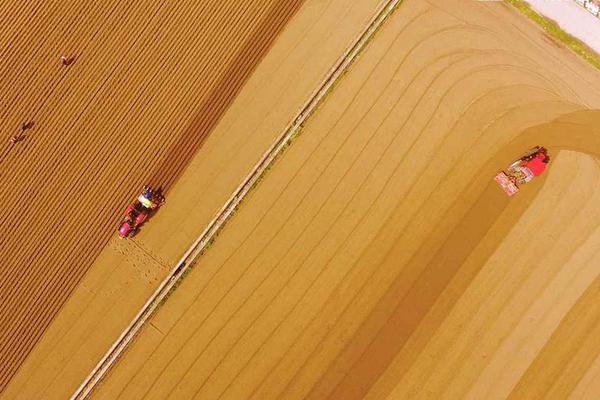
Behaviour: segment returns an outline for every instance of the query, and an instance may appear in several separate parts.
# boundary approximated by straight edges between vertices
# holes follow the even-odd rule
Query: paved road
[[[526,0],[530,5],[539,12],[548,17],[558,22],[563,29],[586,43],[598,52],[600,52],[600,20],[578,5],[572,0]]]

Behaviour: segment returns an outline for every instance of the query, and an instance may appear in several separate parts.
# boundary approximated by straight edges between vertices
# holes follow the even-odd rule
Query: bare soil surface
[[[198,2],[70,1],[53,2],[29,1],[2,1],[1,10],[0,54],[5,61],[0,68],[0,127],[2,134],[0,149],[0,233],[0,301],[0,388],[1,392],[113,234],[123,209],[144,183],[150,183],[163,188],[167,194],[178,176],[203,143],[283,27],[301,5],[301,0],[253,0],[245,2],[211,0]],[[12,145],[8,138],[20,132],[20,124],[30,122],[32,127],[24,132],[24,140]],[[75,58],[68,67],[58,63],[61,55]]]
[[[295,11],[293,2],[286,2],[286,7],[276,6],[276,2],[262,2],[262,22],[269,15],[269,24],[261,24],[247,37],[253,39],[242,43],[240,36],[235,41],[239,46],[228,64],[217,54],[199,54],[206,48],[198,48],[193,55],[187,53],[187,46],[171,52],[171,59],[146,72],[160,75],[166,84],[152,88],[153,108],[139,113],[144,115],[144,123],[156,124],[168,116],[169,145],[148,144],[140,155],[128,149],[127,157],[135,156],[141,171],[120,165],[113,166],[105,182],[123,179],[123,171],[135,176],[114,190],[124,190],[115,206],[113,195],[95,198],[95,204],[103,204],[110,214],[105,234],[108,241],[39,340],[2,395],[1,399],[20,398],[64,399],[69,397],[127,325],[160,281],[202,230],[274,139],[279,135],[345,50],[366,26],[380,5],[381,0],[364,0],[349,2],[345,0],[307,0]],[[168,188],[166,203],[134,238],[125,241],[117,239],[115,230],[121,213],[147,179]],[[206,78],[194,63],[222,68],[222,74],[214,80],[209,92],[198,91]],[[163,19],[147,29],[155,30],[177,42],[180,31],[170,33],[177,21]],[[233,100],[207,136],[202,137],[210,128],[211,120],[226,104],[215,94],[222,89]],[[248,52],[247,43],[258,45],[252,52],[265,53],[257,67],[250,71],[249,63],[256,54]],[[147,139],[162,140],[156,132],[141,126],[134,131]],[[211,30],[205,38],[216,46],[226,44],[216,31]],[[197,145],[197,154],[173,185],[177,173]],[[223,30],[229,17],[213,14],[214,22]],[[68,75],[83,65],[82,56],[67,70],[57,69]],[[190,76],[172,75],[174,66],[183,67],[182,62]],[[122,145],[121,141],[109,142],[112,147],[102,150],[109,154]],[[36,296],[31,287],[22,286],[23,296]],[[184,99],[188,108],[174,109],[176,102]],[[142,136],[131,137],[132,145],[139,145]],[[128,107],[143,107],[133,98]],[[66,295],[64,285],[53,296]],[[115,87],[112,96],[120,89],[125,93],[133,89]],[[236,36],[241,35],[240,26],[232,26]],[[242,65],[236,65],[235,56],[245,60]],[[102,169],[89,167],[93,173],[104,173]],[[204,38],[198,27],[195,39]],[[244,83],[239,74],[251,75]],[[108,190],[106,184],[96,189],[100,192]],[[181,14],[196,12],[190,9],[180,10]],[[228,79],[234,87],[222,87]],[[288,14],[270,15],[273,10]],[[104,219],[94,213],[93,221]],[[193,49],[199,43],[186,43]],[[265,41],[276,36],[269,46]],[[234,95],[236,84],[242,88]],[[245,18],[252,18],[254,8]],[[134,125],[130,120],[128,128],[133,129]],[[53,58],[52,67],[59,61]]]
[[[600,74],[582,60],[549,44],[537,27],[503,4],[454,0],[406,0],[268,175],[233,218],[211,248],[155,316],[96,393],[96,398],[143,399],[363,399],[596,398],[600,368],[600,310],[598,304],[600,229],[599,191],[600,111]],[[493,175],[535,144],[548,147],[553,157],[548,174],[527,185],[511,200],[493,183]],[[186,171],[192,183],[203,171],[192,166]]]

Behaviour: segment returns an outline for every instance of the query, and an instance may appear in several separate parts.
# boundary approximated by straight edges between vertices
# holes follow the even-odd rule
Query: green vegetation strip
[[[530,5],[523,0],[505,0],[505,2],[515,7],[518,11],[526,16],[537,24],[550,36],[566,46],[598,69],[600,69],[600,55],[583,42],[563,30],[555,21],[540,14],[533,10]]]

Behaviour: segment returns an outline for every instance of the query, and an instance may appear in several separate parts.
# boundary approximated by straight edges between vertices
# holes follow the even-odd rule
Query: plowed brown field
[[[476,399],[597,398],[600,363],[600,310],[598,304],[600,229],[599,195],[600,112],[588,110],[600,107],[600,75],[583,61],[545,38],[543,33],[504,4],[456,0],[405,0],[297,139],[244,204],[213,245],[152,320],[96,393],[96,398],[119,399],[325,399]],[[549,173],[527,186],[510,200],[492,181],[493,174],[532,145],[547,145],[554,157]],[[192,167],[186,172],[191,182],[203,172]]]
[[[113,233],[123,208],[144,183],[149,182],[168,190],[211,131],[282,28],[301,4],[302,0],[198,1],[2,1],[0,3],[0,54],[4,61],[0,67],[0,127],[3,135],[0,150],[0,233],[0,393]],[[34,122],[24,141],[12,146],[7,141],[27,121]],[[61,54],[76,56],[75,63],[68,67],[58,65]]]
[[[344,51],[365,28],[380,4],[381,0],[306,0],[278,36],[231,105],[202,145],[186,170],[169,192],[167,202],[136,237],[122,242],[114,234],[75,289],[0,397],[4,399],[64,399],[70,396],[134,316],[160,281],[207,224],[270,144],[282,131]]]

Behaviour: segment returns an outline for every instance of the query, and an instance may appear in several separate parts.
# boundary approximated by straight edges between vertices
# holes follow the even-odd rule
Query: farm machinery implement
[[[118,233],[120,238],[124,238],[134,236],[147,219],[150,216],[163,204],[165,200],[160,190],[155,190],[149,186],[144,186],[143,191],[125,210],[125,214],[118,228]]]
[[[546,148],[539,146],[535,146],[519,159],[515,161],[504,171],[499,172],[494,179],[509,197],[516,194],[521,186],[529,182],[544,172],[550,159]]]

